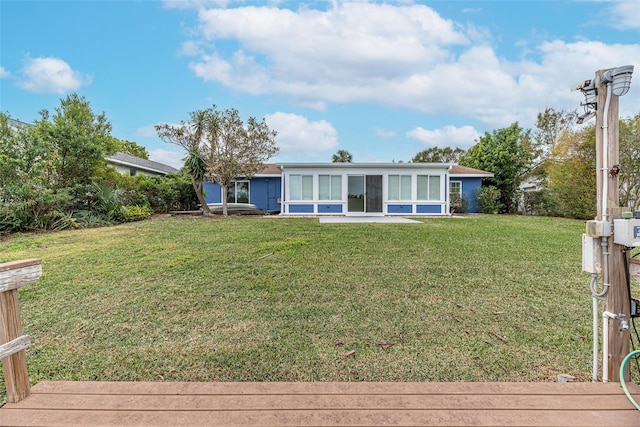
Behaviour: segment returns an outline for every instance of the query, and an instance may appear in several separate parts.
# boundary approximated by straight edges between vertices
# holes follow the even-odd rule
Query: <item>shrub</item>
[[[145,205],[141,206],[133,205],[129,205],[127,206],[123,206],[123,211],[124,221],[131,222],[145,219],[149,217],[153,212],[153,211],[150,207]]]
[[[476,195],[477,201],[479,205],[479,209],[481,213],[497,213],[504,209],[504,205],[500,202],[501,194],[500,190],[494,186],[485,186],[480,188],[476,191]]]
[[[469,202],[467,198],[459,194],[451,194],[450,211],[452,213],[467,213],[469,209]]]

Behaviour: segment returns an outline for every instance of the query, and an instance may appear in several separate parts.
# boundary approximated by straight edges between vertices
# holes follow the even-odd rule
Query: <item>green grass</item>
[[[32,349],[27,353],[31,383],[45,380],[224,381],[551,381],[564,372],[589,381],[591,357],[591,303],[588,274],[581,272],[581,238],[584,222],[551,218],[494,215],[425,219],[423,224],[319,224],[315,219],[235,217],[226,218],[161,218],[113,227],[42,234],[19,234],[0,242],[0,262],[41,257],[44,273],[38,282],[19,290],[24,331],[32,337]],[[394,344],[383,349],[382,342]]]

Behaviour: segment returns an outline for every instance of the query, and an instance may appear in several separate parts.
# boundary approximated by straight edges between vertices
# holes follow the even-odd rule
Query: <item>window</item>
[[[460,181],[450,181],[450,193],[452,197],[455,195],[459,198],[462,196],[462,182]]]
[[[131,177],[136,176],[137,172],[137,170],[135,169],[129,169],[129,174]]]
[[[227,203],[249,203],[249,181],[235,181],[230,184],[227,190]]]
[[[342,184],[341,175],[319,175],[319,200],[342,200]]]
[[[388,175],[388,200],[411,200],[411,175]]]
[[[290,175],[289,180],[290,190],[289,188],[290,200],[313,200],[313,175]]]
[[[441,200],[440,189],[440,185],[441,177],[437,175],[433,176],[421,175],[417,175],[417,200]]]

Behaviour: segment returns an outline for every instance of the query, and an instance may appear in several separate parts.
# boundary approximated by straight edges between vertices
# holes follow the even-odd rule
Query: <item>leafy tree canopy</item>
[[[349,151],[341,149],[336,152],[332,157],[332,162],[335,163],[350,163],[353,161],[353,157],[351,153]]]
[[[146,148],[140,145],[133,141],[123,140],[113,137],[114,142],[117,152],[122,152],[130,154],[143,159],[149,159],[149,154]]]
[[[97,115],[92,112],[89,102],[76,94],[72,94],[60,100],[60,105],[52,116],[47,110],[40,111],[41,119],[36,122],[36,132],[38,137],[42,139],[48,150],[47,169],[50,188],[63,188],[75,184],[85,184],[90,182],[91,178],[104,163],[105,156],[112,154],[116,151],[116,144],[110,134],[111,126],[104,113]]]
[[[412,158],[412,162],[417,163],[458,163],[461,157],[466,151],[458,147],[454,148],[448,147],[441,148],[437,147],[432,147],[419,152]]]
[[[279,151],[275,141],[276,132],[269,129],[264,119],[260,122],[251,116],[245,124],[236,109],[227,109],[220,112],[215,105],[209,109],[191,112],[189,123],[181,122],[179,126],[167,125],[155,126],[160,138],[167,142],[179,144],[187,151],[185,166],[191,175],[195,188],[208,176],[222,186],[223,213],[227,216],[227,188],[238,177],[250,178],[261,169],[266,161]],[[203,197],[201,203],[205,214],[209,212]]]
[[[631,118],[620,120],[619,129],[619,148],[620,172],[619,176],[620,200],[620,205],[628,207],[635,211],[640,209],[640,113]]]
[[[485,132],[484,136],[461,157],[460,164],[466,166],[487,171],[494,173],[494,177],[487,180],[489,185],[493,185],[499,189],[501,194],[500,203],[504,212],[514,212],[516,207],[516,192],[530,164],[533,153],[531,142],[530,130],[523,130],[517,122],[506,128],[495,130],[491,133]]]

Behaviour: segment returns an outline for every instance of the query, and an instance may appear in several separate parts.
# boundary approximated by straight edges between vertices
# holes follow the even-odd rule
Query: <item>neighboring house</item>
[[[132,176],[139,174],[150,176],[164,176],[173,173],[178,173],[179,170],[168,165],[145,159],[123,152],[117,152],[117,153],[106,158],[107,163],[115,168],[120,174],[128,174]]]
[[[482,178],[493,177],[492,173],[453,164],[435,163],[285,163],[277,166],[272,164],[268,165],[251,179],[239,179],[232,184],[228,191],[227,203],[250,203],[263,210],[278,211],[282,214],[311,215],[448,215],[451,210],[451,199],[464,198],[468,203],[468,212],[479,212],[474,193],[482,184]],[[217,204],[222,202],[222,188],[215,182],[206,182],[204,186],[207,204]]]

